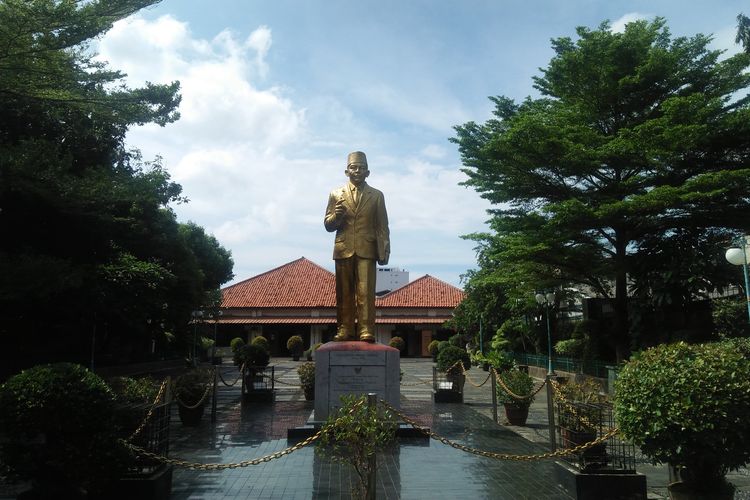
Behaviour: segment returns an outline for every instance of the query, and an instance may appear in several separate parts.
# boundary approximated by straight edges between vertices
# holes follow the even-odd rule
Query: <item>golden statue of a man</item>
[[[390,245],[387,213],[382,192],[369,186],[365,181],[369,174],[367,159],[363,152],[356,151],[349,154],[345,173],[349,180],[347,184],[330,192],[324,222],[327,231],[336,233],[333,255],[335,262],[337,313],[337,330],[335,341],[356,340],[375,342],[375,301],[376,263],[386,265],[389,259]]]

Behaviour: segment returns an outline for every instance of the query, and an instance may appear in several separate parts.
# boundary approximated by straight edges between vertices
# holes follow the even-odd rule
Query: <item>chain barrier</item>
[[[431,386],[433,385],[431,381],[425,381],[418,379],[417,382],[412,382],[412,383],[400,381],[400,386],[407,387],[417,386],[422,385],[426,385]]]
[[[551,384],[553,389],[554,395],[554,399],[564,405],[567,411],[568,411],[578,420],[583,423],[583,425],[593,430],[597,429],[598,426],[593,424],[585,417],[581,415],[577,412],[573,406],[565,397],[563,393],[560,388],[560,385],[556,381],[552,381]]]
[[[317,433],[294,445],[285,449],[259,458],[233,463],[224,464],[222,463],[210,463],[206,464],[193,462],[177,458],[170,458],[154,453],[148,451],[125,441],[121,441],[138,455],[142,457],[149,458],[167,464],[194,470],[217,471],[240,468],[266,463],[292,453],[312,443],[320,437],[324,431],[321,429]]]
[[[128,442],[132,441],[145,427],[147,423],[150,419],[157,404],[161,401],[168,383],[168,379],[165,379],[162,383],[158,392],[152,404],[143,420],[136,430],[127,438]]]
[[[275,377],[274,376],[273,380],[283,385],[298,387],[301,387],[301,382],[295,383],[286,382]]]
[[[618,433],[620,429],[616,428],[609,429],[607,433],[592,441],[574,447],[536,455],[518,455],[499,453],[476,449],[456,442],[444,437],[440,436],[434,432],[422,426],[412,419],[402,413],[384,400],[380,400],[380,403],[418,431],[431,438],[459,450],[476,455],[499,460],[520,461],[533,461],[559,457],[572,454],[576,454],[586,450],[606,441]]]
[[[416,382],[411,383],[400,381],[400,385],[405,387],[422,385],[423,384],[432,387],[433,383],[431,379],[430,381],[423,380],[418,377],[411,375],[410,376],[414,378],[418,381]]]
[[[463,374],[468,382],[473,386],[477,388],[480,388],[487,383],[490,379],[492,375],[491,373],[489,374],[488,375],[484,382],[480,383],[482,384],[477,384],[467,375],[467,371],[464,366],[462,361],[459,361]]]
[[[505,392],[513,398],[519,400],[526,400],[530,399],[538,394],[548,381],[545,379],[540,386],[528,395],[524,396],[517,395],[510,389],[509,389],[495,369],[494,367],[489,368],[495,373],[497,383],[498,383]]]
[[[124,440],[120,441],[126,446],[139,456],[152,459],[162,463],[193,470],[217,471],[240,468],[266,463],[297,451],[311,444],[321,437],[328,430],[324,425],[318,432],[302,441],[292,446],[279,451],[259,458],[233,463],[224,464],[222,463],[208,463],[208,464],[193,462],[178,458],[170,458],[146,450]],[[355,404],[348,412],[352,413],[358,408],[365,403],[364,398]]]
[[[232,387],[236,385],[242,378],[242,371],[244,368],[244,363],[240,369],[240,374],[236,380],[232,383],[230,384],[225,381],[222,374],[220,370],[216,369],[219,376],[220,381],[226,386],[228,387]]]
[[[193,405],[189,405],[180,399],[173,383],[172,390],[173,398],[178,404],[186,409],[194,409],[198,407],[203,404],[210,393],[212,389],[212,384],[207,382],[206,388],[202,396],[197,403]]]

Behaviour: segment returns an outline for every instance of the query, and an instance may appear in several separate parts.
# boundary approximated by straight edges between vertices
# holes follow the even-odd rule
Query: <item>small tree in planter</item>
[[[257,345],[261,347],[270,353],[270,344],[267,338],[261,335],[255,337],[251,340],[251,344]]]
[[[439,341],[437,340],[432,340],[428,345],[427,349],[433,359],[433,362],[437,360]]]
[[[245,341],[240,337],[234,337],[230,342],[230,348],[233,355],[233,362],[235,366],[241,366],[243,362],[242,359],[242,350],[245,345]]]
[[[395,439],[396,424],[391,413],[377,404],[374,408],[368,407],[366,396],[350,396],[341,397],[342,407],[329,416],[323,427],[321,437],[316,445],[316,451],[338,462],[348,464],[354,468],[358,478],[358,487],[352,491],[352,498],[366,498],[372,462],[371,458]]]
[[[400,353],[401,352],[405,349],[405,344],[404,339],[398,336],[393,336],[389,342],[389,346],[398,349]]]
[[[655,463],[666,462],[681,469],[682,482],[670,485],[670,492],[691,491],[717,498],[733,499],[733,487],[725,481],[725,473],[750,462],[750,360],[730,342],[691,345],[682,342],[674,344],[658,346],[636,355],[623,367],[615,384],[615,415],[622,434],[633,441]]]
[[[306,362],[298,367],[297,371],[299,376],[301,385],[304,393],[305,399],[309,401],[314,400],[315,388],[315,364],[311,362]]]
[[[13,477],[31,481],[35,498],[82,498],[85,491],[96,492],[125,472],[131,460],[129,453],[119,439],[116,421],[116,403],[114,394],[102,379],[82,366],[69,363],[60,363],[49,365],[39,365],[13,376],[0,387],[0,427],[3,431],[4,441],[0,449],[0,462],[4,463]]]
[[[555,395],[555,401],[560,404],[560,414],[559,421],[560,431],[564,448],[573,448],[595,440],[601,431],[605,412],[608,408],[606,395],[602,393],[600,385],[590,378],[584,378],[580,382],[570,381],[558,386]],[[589,448],[578,454],[582,467],[600,466],[606,463],[606,442],[602,442]]]
[[[211,371],[204,368],[198,367],[192,369],[181,375],[175,380],[174,389],[174,396],[178,406],[178,411],[181,422],[186,426],[198,426],[200,422],[204,412],[211,386]]]
[[[269,365],[270,355],[268,351],[260,345],[251,343],[251,344],[244,345],[239,354],[240,363],[245,366],[249,378],[253,378],[259,368],[264,368]]]
[[[438,353],[436,370],[445,373],[445,378],[450,387],[436,387],[435,397],[436,402],[463,402],[463,389],[465,382],[464,370],[470,369],[470,360],[468,352],[460,348],[448,345]]]
[[[303,340],[301,336],[297,335],[292,335],[288,340],[286,346],[295,361],[298,361],[303,350]]]
[[[505,409],[506,417],[511,425],[524,426],[528,417],[529,408],[534,399],[532,395],[534,381],[532,377],[526,373],[517,369],[512,369],[498,372],[498,383],[496,389],[498,402],[503,404]]]

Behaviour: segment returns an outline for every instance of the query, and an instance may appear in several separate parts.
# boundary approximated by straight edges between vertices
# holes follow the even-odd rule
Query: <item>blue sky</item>
[[[392,249],[390,265],[408,270],[412,280],[426,273],[460,287],[460,275],[476,265],[472,245],[459,235],[484,230],[488,204],[473,191],[457,184],[464,179],[456,146],[448,141],[455,125],[489,119],[492,108],[488,96],[505,95],[518,100],[534,93],[531,80],[551,59],[550,38],[575,35],[575,26],[596,27],[607,18],[617,30],[628,20],[664,16],[674,36],[714,34],[714,47],[737,52],[734,42],[737,13],[750,14],[750,1],[650,1],[560,0],[528,1],[288,0],[166,0],[118,24],[98,42],[99,57],[127,74],[128,85],[179,80],[182,84],[182,120],[163,128],[151,125],[131,129],[127,143],[142,150],[147,160],[159,155],[173,179],[181,184],[190,202],[173,207],[181,221],[195,220],[234,254],[236,282],[304,256],[332,271],[333,235],[324,230],[322,220],[329,190],[347,181],[343,173],[348,151],[366,151],[371,171],[369,183],[384,192],[390,220]]]

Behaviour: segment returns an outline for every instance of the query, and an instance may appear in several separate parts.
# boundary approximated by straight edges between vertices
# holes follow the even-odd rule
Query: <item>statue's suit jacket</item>
[[[336,231],[333,259],[343,259],[355,256],[370,259],[386,264],[389,258],[390,248],[388,222],[383,193],[365,183],[359,188],[360,192],[359,202],[355,203],[350,182],[345,185],[332,191],[329,196],[324,223],[326,229],[330,232]],[[335,211],[336,203],[342,199],[347,210],[336,220]]]

